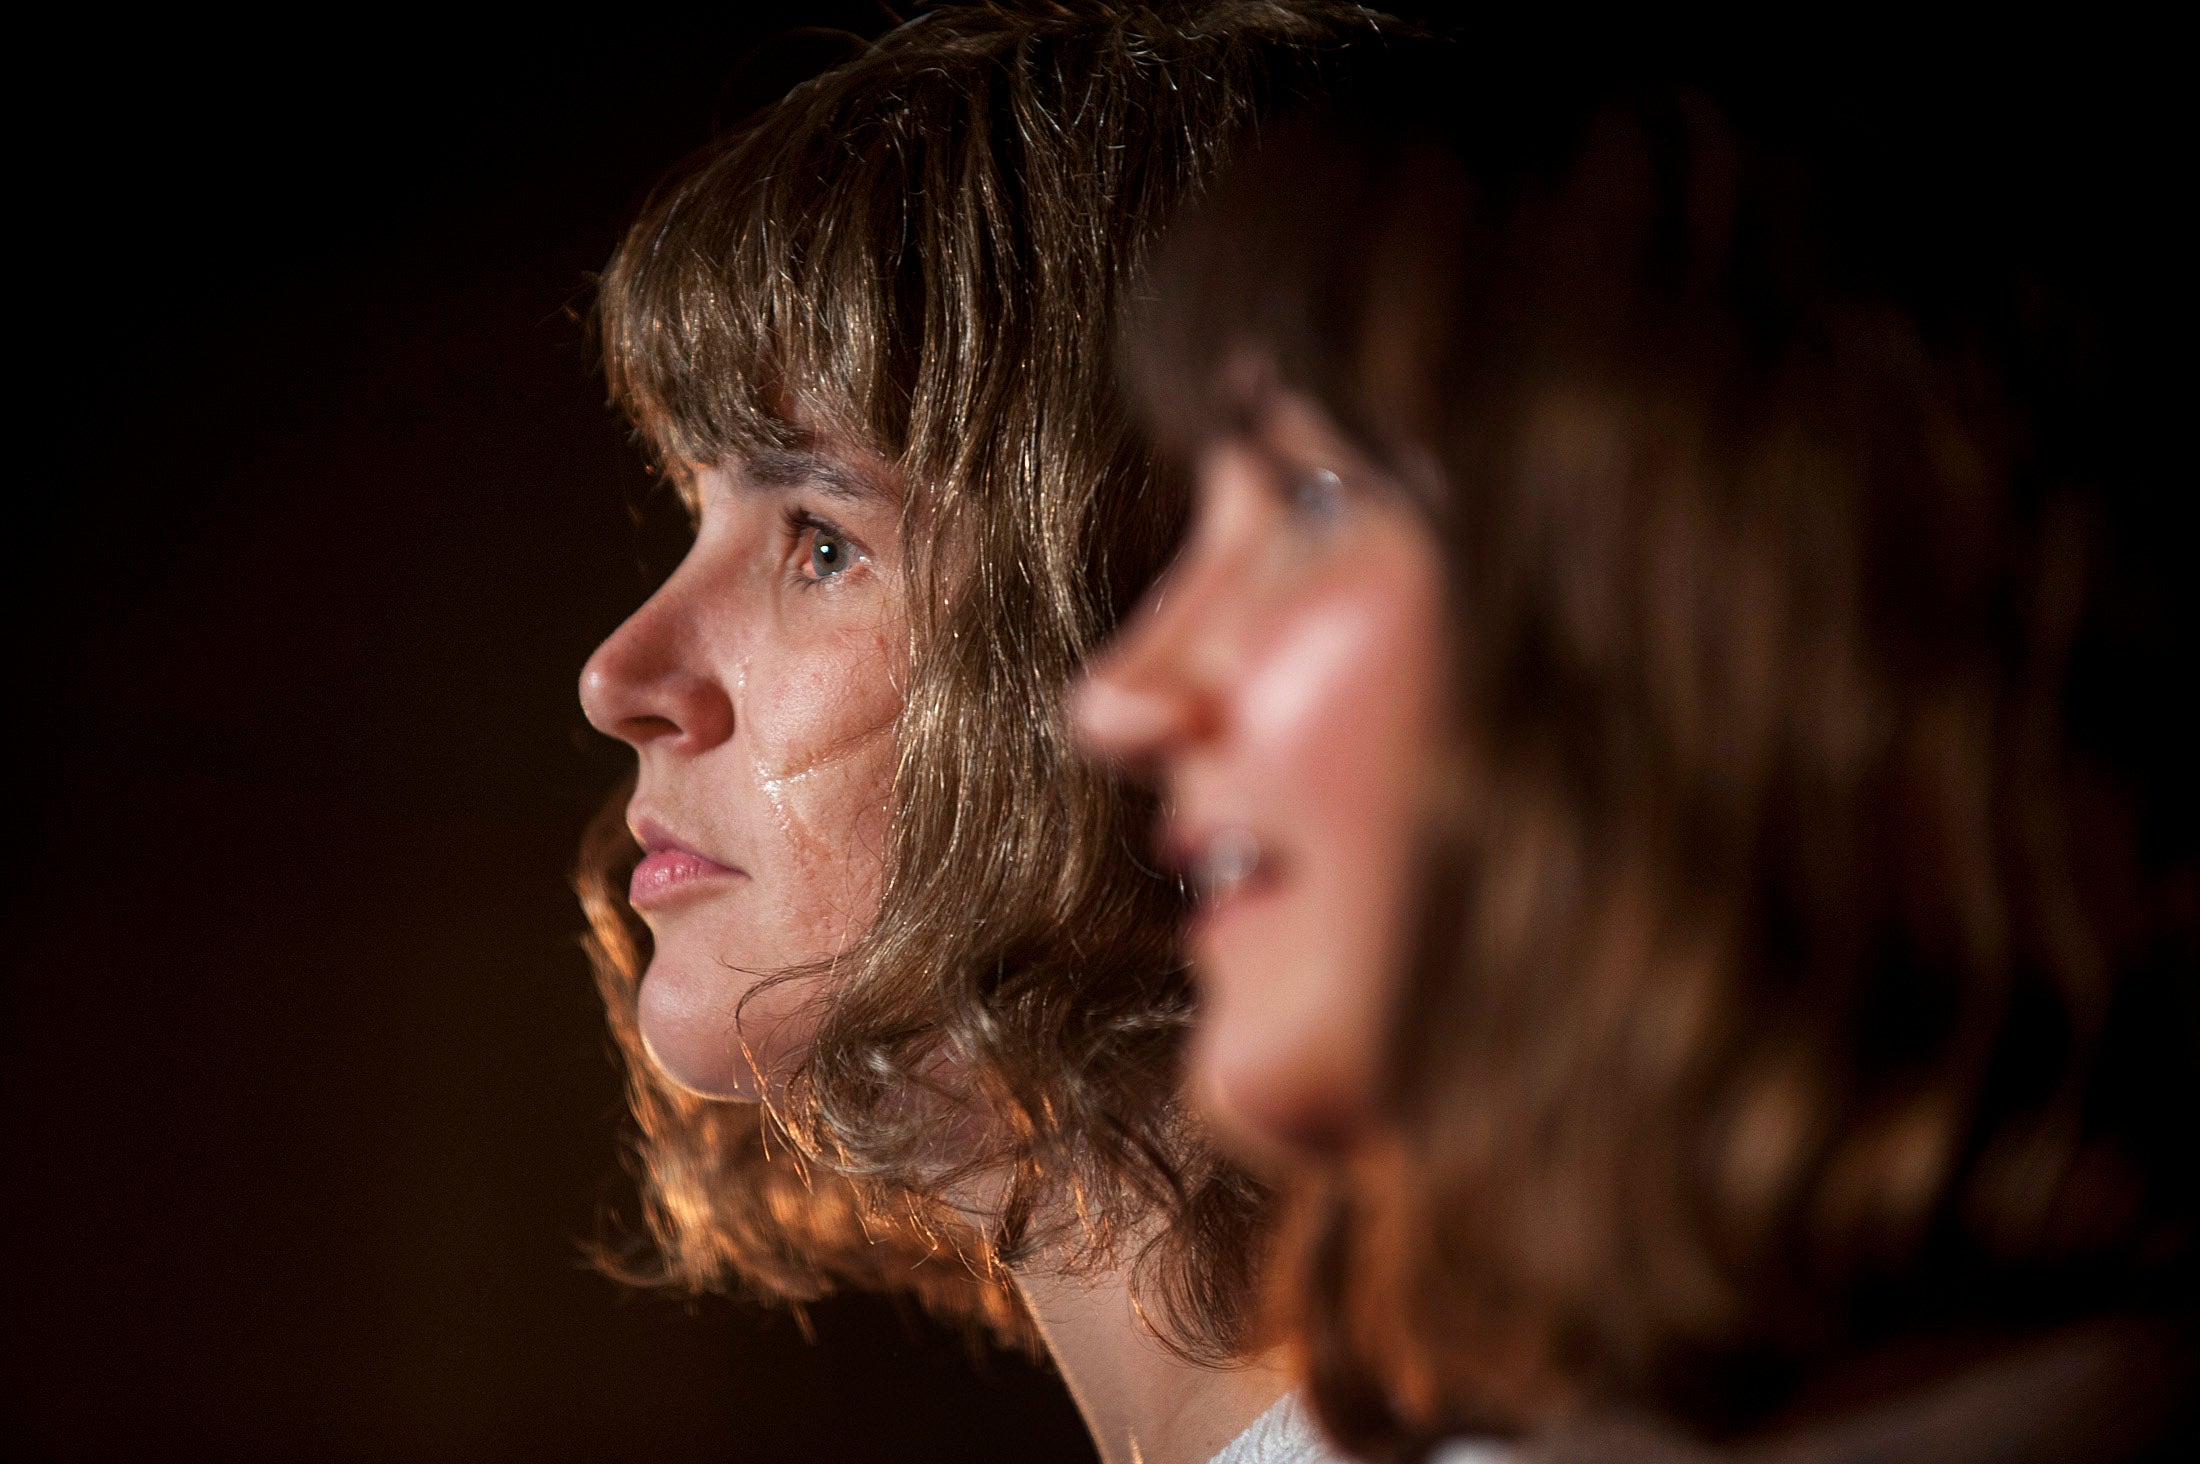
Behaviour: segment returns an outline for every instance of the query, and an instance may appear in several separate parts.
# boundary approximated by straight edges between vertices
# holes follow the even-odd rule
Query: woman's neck
[[[1277,1355],[1257,1356],[1230,1368],[1206,1368],[1177,1356],[1155,1337],[1138,1315],[1129,1289],[1128,1266],[1085,1277],[1034,1270],[1016,1272],[1015,1281],[1096,1442],[1103,1464],[1204,1464],[1287,1392],[1288,1381]]]

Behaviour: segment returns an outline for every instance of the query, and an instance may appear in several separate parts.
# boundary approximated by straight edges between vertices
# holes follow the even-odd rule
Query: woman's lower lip
[[[1255,913],[1279,892],[1278,882],[1266,874],[1257,874],[1233,889],[1228,895],[1201,901],[1193,910],[1186,933],[1189,943],[1195,946],[1213,939],[1218,931],[1227,929],[1248,913]]]
[[[630,879],[629,901],[637,909],[647,909],[662,905],[713,880],[738,876],[742,873],[685,850],[665,849],[648,855],[637,864]]]

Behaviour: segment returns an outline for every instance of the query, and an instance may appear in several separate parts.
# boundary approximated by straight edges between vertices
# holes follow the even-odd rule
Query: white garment
[[[1450,1441],[1440,1446],[1428,1457],[1427,1464],[1500,1464],[1515,1457],[1513,1446],[1492,1440],[1463,1438]]]
[[[1296,1393],[1289,1391],[1211,1459],[1208,1464],[1347,1464],[1347,1457],[1337,1452],[1317,1430]]]

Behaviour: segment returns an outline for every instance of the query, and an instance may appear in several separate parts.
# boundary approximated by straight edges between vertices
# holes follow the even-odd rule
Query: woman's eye
[[[1313,524],[1325,526],[1335,521],[1344,509],[1345,488],[1339,475],[1329,468],[1305,468],[1293,474],[1289,482],[1289,496],[1293,512]]]
[[[853,556],[846,539],[831,531],[820,528],[814,530],[808,557],[811,574],[817,579],[827,579],[843,571]]]

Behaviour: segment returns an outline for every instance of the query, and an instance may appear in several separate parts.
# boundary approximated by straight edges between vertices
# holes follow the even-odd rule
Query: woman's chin
[[[1365,1095],[1342,1075],[1318,1064],[1293,1059],[1295,1054],[1270,1051],[1257,1041],[1235,1043],[1208,1028],[1195,1039],[1191,1065],[1193,1098],[1225,1147],[1255,1170],[1278,1169],[1310,1154],[1332,1152],[1348,1146],[1367,1118]]]
[[[756,1072],[732,1012],[722,1007],[730,993],[693,990],[680,971],[661,971],[654,962],[641,983],[638,1001],[638,1029],[644,1048],[655,1070],[680,1090],[703,1099],[754,1102],[760,1097]]]

